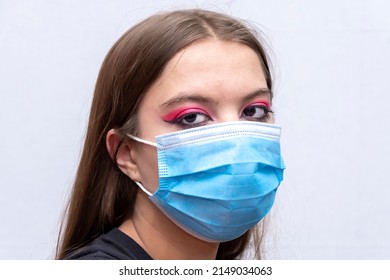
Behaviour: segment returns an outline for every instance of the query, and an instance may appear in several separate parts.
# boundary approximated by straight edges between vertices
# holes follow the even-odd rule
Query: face
[[[248,46],[234,42],[228,42],[211,39],[207,39],[195,43],[176,54],[168,64],[160,77],[147,93],[140,104],[138,114],[139,132],[138,137],[155,143],[155,136],[167,133],[195,127],[230,121],[243,121],[272,122],[271,101],[271,95],[267,87],[266,80],[257,54]],[[138,169],[141,182],[149,191],[154,192],[158,186],[158,172],[156,148],[140,143],[134,143]]]

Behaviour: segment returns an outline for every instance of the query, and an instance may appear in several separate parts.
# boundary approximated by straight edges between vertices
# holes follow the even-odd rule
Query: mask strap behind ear
[[[153,142],[139,138],[130,134],[127,135],[127,136],[132,139],[138,142],[149,145],[155,147],[157,147],[157,144]]]
[[[153,194],[147,190],[146,189],[140,182],[134,181],[140,188],[141,190],[145,192],[148,196],[153,196]]]

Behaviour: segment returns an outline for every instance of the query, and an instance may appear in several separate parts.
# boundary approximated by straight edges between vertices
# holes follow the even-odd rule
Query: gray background
[[[102,0],[96,1],[0,0],[0,222],[0,259],[52,259],[61,213],[72,183],[80,154],[95,81],[102,61],[109,49],[122,33],[135,23],[154,12],[177,8],[205,8],[227,13],[248,20],[263,31],[272,50],[276,85],[275,100],[276,122],[283,126],[283,151],[287,169],[275,206],[272,211],[267,242],[267,259],[390,259],[390,181],[389,176],[390,158],[389,92],[390,54],[390,2],[385,0],[271,1],[148,1]]]

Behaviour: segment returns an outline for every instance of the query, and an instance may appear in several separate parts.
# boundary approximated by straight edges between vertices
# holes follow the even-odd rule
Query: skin
[[[155,143],[155,136],[197,126],[233,121],[257,121],[272,122],[272,113],[268,114],[269,118],[256,118],[264,113],[261,108],[271,106],[271,95],[266,91],[267,87],[265,77],[258,57],[252,49],[240,43],[223,41],[215,39],[205,39],[196,42],[175,55],[167,65],[161,76],[153,85],[140,103],[138,113],[139,124],[138,137]],[[126,220],[119,229],[131,237],[155,259],[215,259],[219,244],[207,242],[196,238],[184,231],[170,220],[151,202],[143,191],[138,190],[133,216]],[[146,189],[152,193],[158,189],[158,168],[156,148],[128,139],[119,149],[117,160],[119,168],[134,181],[141,182]],[[107,135],[107,149],[112,155],[113,149],[120,139],[113,128]],[[247,114],[248,107],[252,113]]]

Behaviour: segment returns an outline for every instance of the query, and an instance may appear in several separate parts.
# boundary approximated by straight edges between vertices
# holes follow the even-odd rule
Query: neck
[[[168,218],[149,200],[145,194],[139,193],[136,200],[133,216],[125,221],[119,228],[123,232],[128,235],[140,245],[152,258],[157,260],[178,259],[187,259],[185,260],[195,259],[199,260],[204,259],[215,259],[219,244],[203,241],[194,237],[183,230]]]

